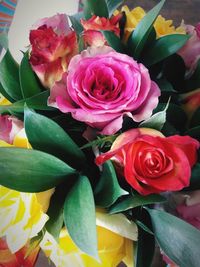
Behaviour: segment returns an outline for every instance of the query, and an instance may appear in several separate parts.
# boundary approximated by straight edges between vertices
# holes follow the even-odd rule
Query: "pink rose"
[[[180,49],[178,53],[183,59],[185,63],[187,68],[191,71],[193,71],[195,68],[198,61],[200,57],[200,23],[198,23],[196,27],[189,25],[186,26],[186,33],[190,35],[191,35],[191,37],[184,46]]]
[[[2,140],[10,144],[12,144],[15,136],[23,127],[23,122],[12,116],[6,115],[0,115],[0,140]]]
[[[34,71],[37,75],[45,87],[52,87],[55,81],[59,81],[66,70],[70,60],[74,55],[78,53],[78,47],[77,42],[76,33],[70,29],[68,22],[67,16],[63,14],[59,14],[49,18],[45,18],[41,20],[35,24],[35,29],[31,30],[30,35],[30,41],[32,50],[30,56],[30,62]]]
[[[182,136],[176,135],[168,137],[163,136],[162,133],[152,129],[144,128],[139,128],[135,129],[132,129],[123,133],[117,137],[112,146],[110,151],[100,155],[96,159],[96,164],[102,164],[108,160],[112,159],[120,176],[124,177],[128,184],[142,195],[146,195],[154,193],[159,193],[167,191],[177,191],[189,186],[191,174],[191,169],[197,161],[197,151],[200,145],[198,141],[188,136]]]
[[[103,35],[100,31],[103,30],[111,31],[115,33],[118,37],[120,34],[119,21],[121,17],[121,14],[120,14],[116,16],[113,16],[109,19],[102,17],[101,17],[94,15],[88,20],[85,20],[81,19],[81,23],[84,29],[83,35],[85,44],[87,45],[92,46],[102,46],[106,44],[106,41]]]
[[[68,75],[64,75],[61,83],[57,83],[52,89],[49,104],[59,108],[62,112],[66,113],[70,112],[73,118],[83,122],[107,135],[113,134],[120,130],[122,126],[124,116],[128,116],[137,122],[144,120],[150,117],[154,109],[157,105],[160,94],[160,90],[155,82],[151,81],[148,70],[144,65],[138,63],[130,57],[124,54],[117,53],[112,48],[105,46],[100,48],[89,48],[73,58],[70,62],[68,69]]]
[[[200,230],[200,189],[189,194],[186,199],[185,203],[178,205],[176,209],[180,217]]]

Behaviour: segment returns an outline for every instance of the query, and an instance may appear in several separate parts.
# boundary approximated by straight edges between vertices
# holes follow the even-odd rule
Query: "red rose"
[[[88,20],[85,20],[81,19],[81,23],[84,29],[83,35],[85,43],[90,46],[96,46],[96,47],[105,45],[106,43],[106,41],[103,35],[100,31],[103,30],[111,31],[115,33],[118,37],[120,34],[119,21],[121,18],[121,14],[120,14],[116,16],[113,16],[109,19],[102,17],[101,17],[94,15]]]
[[[45,86],[51,88],[55,81],[59,81],[66,70],[70,60],[74,55],[78,53],[78,48],[76,34],[75,32],[71,30],[68,24],[67,16],[63,14],[59,14],[50,18],[44,19],[37,23],[36,29],[31,30],[30,35],[30,41],[32,49],[31,51],[30,62],[33,69],[43,84]]]
[[[158,193],[166,191],[177,191],[189,185],[191,173],[191,167],[196,163],[197,157],[197,150],[199,147],[199,142],[196,140],[188,136],[182,136],[174,135],[176,136],[165,137],[158,131],[151,129],[142,128],[140,129],[132,129],[120,135],[114,142],[110,151],[101,155],[96,158],[96,163],[101,164],[110,159],[112,159],[129,184],[142,195],[147,195],[153,193]]]

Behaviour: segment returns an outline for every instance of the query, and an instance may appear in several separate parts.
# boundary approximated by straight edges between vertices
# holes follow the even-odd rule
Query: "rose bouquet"
[[[140,6],[131,10],[126,6],[122,6],[122,0],[84,0],[83,11],[73,16],[58,14],[50,18],[41,19],[30,29],[30,45],[27,51],[23,51],[23,57],[20,64],[16,63],[6,45],[5,36],[0,36],[6,52],[0,64],[0,185],[0,266],[34,266],[40,249],[57,266],[115,267],[123,261],[126,266],[147,267],[151,266],[155,247],[159,247],[164,259],[170,264],[175,264],[182,267],[200,267],[200,261],[198,257],[200,237],[199,196],[200,182],[200,159],[198,155],[200,133],[200,24],[195,27],[182,23],[177,29],[171,21],[159,15],[165,1],[163,0],[147,13]]]

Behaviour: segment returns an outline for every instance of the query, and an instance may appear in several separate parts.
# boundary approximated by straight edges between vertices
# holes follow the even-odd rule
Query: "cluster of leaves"
[[[115,137],[101,138],[90,144],[85,144],[81,136],[84,128],[69,117],[63,116],[59,111],[47,106],[49,91],[42,87],[32,70],[28,58],[28,51],[24,56],[20,65],[16,63],[8,49],[0,65],[0,92],[13,104],[6,106],[0,106],[0,114],[12,114],[24,119],[25,129],[29,141],[33,149],[9,148],[0,148],[0,184],[23,192],[38,192],[57,187],[51,200],[48,212],[50,219],[44,227],[57,239],[62,228],[65,224],[70,235],[80,250],[98,259],[95,213],[95,206],[105,207],[110,214],[122,212],[131,220],[135,220],[139,228],[139,238],[135,258],[135,267],[150,267],[154,250],[155,238],[166,255],[181,266],[199,266],[197,256],[200,237],[200,232],[188,224],[165,212],[147,208],[156,203],[162,203],[166,199],[159,195],[142,196],[121,185],[118,180],[113,166],[110,161],[104,164],[101,172],[94,164],[94,158],[91,147],[96,146],[105,148],[105,144],[112,143]],[[149,68],[152,79],[157,81],[162,91],[161,101],[151,118],[134,127],[148,127],[160,130],[166,135],[179,134],[188,134],[198,139],[200,138],[199,109],[195,114],[188,126],[185,122],[187,118],[180,104],[180,94],[198,88],[200,84],[200,62],[192,78],[185,80],[186,69],[183,60],[175,53],[188,41],[189,35],[170,35],[157,39],[153,25],[165,1],[163,0],[145,16],[130,36],[128,41],[125,45],[120,38],[108,31],[103,31],[104,36],[110,46],[119,52],[127,54],[143,63]],[[88,19],[94,14],[103,17],[109,18],[115,9],[122,4],[123,0],[101,0],[101,6],[98,0],[84,0],[84,12],[70,17],[73,26],[79,37],[79,43],[81,48],[81,33],[83,29],[79,21],[81,17]],[[199,176],[200,162],[193,170],[190,189],[200,189]],[[125,129],[131,125],[124,125]]]

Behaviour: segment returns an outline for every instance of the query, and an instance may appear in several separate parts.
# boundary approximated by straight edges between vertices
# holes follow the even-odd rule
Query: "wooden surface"
[[[166,1],[161,13],[164,16],[169,19],[173,19],[176,25],[180,24],[183,18],[186,24],[192,24],[194,25],[200,22],[200,0],[166,0]],[[127,0],[126,3],[129,7],[133,8],[137,6],[142,6],[145,10],[149,10],[150,9],[157,4],[160,0]]]

